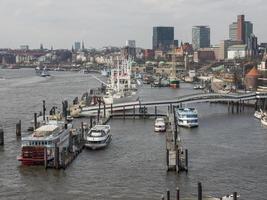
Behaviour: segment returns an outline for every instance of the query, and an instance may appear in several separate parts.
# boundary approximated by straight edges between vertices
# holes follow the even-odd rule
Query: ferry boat
[[[177,109],[177,115],[178,125],[191,128],[189,127],[197,127],[199,125],[198,120],[198,113],[196,109],[194,108],[181,108]]]
[[[86,136],[86,141],[85,145],[86,147],[94,150],[97,149],[103,148],[107,146],[111,141],[112,137],[110,133],[110,126],[108,125],[97,125],[90,129]]]
[[[45,157],[44,151],[46,147],[47,149],[47,160],[49,161],[54,159],[54,153],[53,149],[56,147],[60,147],[59,148],[60,153],[63,147],[68,147],[69,143],[69,132],[72,127],[72,125],[71,124],[65,125],[65,127],[60,124],[55,124],[56,122],[54,121],[52,122],[44,125],[38,128],[29,136],[24,137],[22,138],[21,155],[17,158],[19,162],[20,160],[22,164],[23,165],[43,165],[45,160],[44,155]]]
[[[158,118],[155,120],[154,131],[157,132],[165,132],[166,130],[166,124],[164,118]]]

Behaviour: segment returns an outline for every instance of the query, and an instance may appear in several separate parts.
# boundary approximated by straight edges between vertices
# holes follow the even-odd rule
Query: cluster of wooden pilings
[[[231,200],[229,199],[233,200],[237,200],[238,194],[237,196],[237,192],[234,192],[232,196],[232,198],[227,198],[231,196],[229,195],[225,195],[227,196],[219,198],[209,197],[203,197],[202,184],[203,183],[199,182],[198,183],[197,200],[226,200],[224,199]],[[163,194],[161,197],[161,200],[171,200],[171,195],[170,190],[167,190],[166,193],[166,198]],[[178,188],[176,188],[175,199],[177,200],[181,200],[182,198],[180,196],[180,189]],[[193,200],[196,198],[184,198],[187,200]]]
[[[188,172],[188,150],[183,148],[181,143],[181,139],[179,133],[178,125],[177,123],[175,107],[171,107],[172,114],[170,112],[167,118],[166,141],[166,159],[167,171],[175,171],[179,173],[179,172],[184,171]]]
[[[244,112],[245,106],[245,101],[240,100],[238,101],[229,101],[227,102],[228,108],[228,112],[235,113],[239,113]]]

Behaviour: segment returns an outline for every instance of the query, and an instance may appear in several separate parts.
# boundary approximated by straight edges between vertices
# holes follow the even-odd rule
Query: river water
[[[260,122],[253,118],[253,108],[246,108],[242,114],[229,114],[225,105],[204,103],[192,105],[198,109],[199,113],[200,127],[192,129],[180,129],[184,147],[189,149],[189,172],[178,174],[174,172],[166,173],[165,152],[165,135],[153,133],[153,119],[121,120],[117,119],[111,120],[113,140],[107,149],[96,151],[84,150],[72,164],[64,171],[46,170],[41,167],[22,167],[16,158],[20,151],[20,144],[15,135],[15,124],[22,119],[23,136],[27,134],[26,130],[34,112],[40,112],[42,105],[42,100],[46,100],[48,109],[53,105],[60,107],[62,100],[67,99],[69,102],[89,89],[101,85],[89,75],[77,73],[55,72],[48,78],[36,77],[33,70],[0,70],[0,122],[3,126],[5,133],[5,146],[0,148],[0,199],[23,199],[32,200],[61,199],[95,199],[99,200],[112,199],[121,200],[130,199],[159,199],[166,189],[170,189],[173,196],[176,187],[180,188],[182,196],[186,197],[195,196],[197,192],[197,181],[202,182],[204,195],[219,197],[237,191],[243,199],[267,200],[267,128],[261,126]],[[141,99],[146,100],[172,99],[179,96],[195,93],[190,84],[182,84],[180,89],[158,88],[143,87],[140,92]],[[161,112],[166,112],[166,108],[161,108]]]

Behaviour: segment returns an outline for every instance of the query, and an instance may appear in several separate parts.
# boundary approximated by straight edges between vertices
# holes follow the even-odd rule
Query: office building
[[[74,44],[74,50],[77,51],[81,49],[81,42],[76,41]]]
[[[233,22],[233,23],[229,25],[229,39],[233,41],[239,41],[243,44],[248,44],[250,36],[253,34],[253,24],[249,21],[245,21],[245,16],[243,15],[238,15],[237,20],[237,22]]]
[[[210,28],[207,26],[194,26],[192,29],[192,41],[193,49],[196,50],[200,48],[206,48],[210,47]]]
[[[153,27],[153,40],[152,38],[153,46],[153,50],[157,50],[166,51],[171,49],[173,45],[174,41],[174,27]]]
[[[126,40],[126,47],[136,48],[136,41],[134,40]]]

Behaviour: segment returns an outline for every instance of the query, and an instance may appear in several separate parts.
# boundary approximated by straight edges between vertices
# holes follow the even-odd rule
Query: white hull
[[[198,127],[200,125],[197,123],[187,123],[186,119],[185,121],[179,122],[178,123],[179,126],[190,128],[194,127]]]
[[[99,143],[92,143],[86,142],[85,147],[86,147],[93,150],[105,148],[107,146],[108,146],[112,139],[111,135],[109,135],[107,139],[101,143],[97,144]]]
[[[254,116],[255,118],[260,119],[262,118],[263,114],[261,112],[257,111],[255,111]]]

